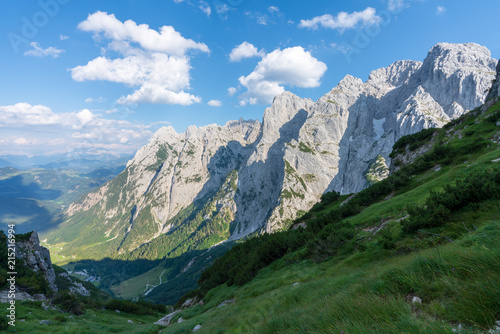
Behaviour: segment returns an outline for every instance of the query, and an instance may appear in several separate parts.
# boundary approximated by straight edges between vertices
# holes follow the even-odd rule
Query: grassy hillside
[[[204,304],[185,309],[174,316],[173,323],[161,333],[189,333],[197,325],[201,325],[200,333],[451,333],[459,327],[469,333],[484,333],[495,326],[495,321],[500,319],[500,178],[500,102],[488,108],[477,109],[444,127],[405,137],[395,144],[393,157],[397,170],[390,177],[351,197],[330,195],[294,224],[295,230],[255,238],[234,247],[202,274],[198,289],[185,296],[178,304],[196,295],[204,300]],[[417,296],[422,302],[411,302]],[[175,322],[181,317],[185,322]]]

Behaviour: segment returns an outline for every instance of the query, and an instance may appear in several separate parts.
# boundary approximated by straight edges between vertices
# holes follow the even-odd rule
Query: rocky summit
[[[173,236],[169,242],[170,251],[196,249],[191,242],[195,236],[203,248],[228,239],[236,239],[253,233],[272,232],[288,227],[291,221],[314,205],[324,192],[334,190],[344,194],[357,192],[388,175],[392,146],[400,137],[431,127],[440,127],[484,102],[496,73],[497,62],[485,47],[473,43],[461,44],[440,43],[432,48],[423,62],[403,60],[372,72],[366,81],[348,75],[335,87],[316,102],[285,92],[275,98],[271,106],[265,110],[262,123],[258,121],[232,121],[222,126],[189,127],[185,133],[178,134],[172,127],[161,128],[135,156],[119,176],[71,205],[66,213],[67,220],[49,236],[49,242],[66,242],[66,256],[77,258],[99,258],[141,251],[160,236]],[[185,221],[197,221],[188,226]]]

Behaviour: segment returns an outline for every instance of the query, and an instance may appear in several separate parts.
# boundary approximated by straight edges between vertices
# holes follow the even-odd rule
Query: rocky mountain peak
[[[336,88],[345,91],[354,90],[358,87],[364,83],[361,79],[351,76],[353,75],[348,74],[340,81]]]
[[[285,124],[290,122],[296,117],[299,112],[304,113],[307,115],[311,106],[313,105],[313,101],[309,99],[303,99],[290,92],[287,91],[280,94],[275,97],[271,106],[264,111],[263,124],[263,130],[262,137],[264,141],[273,141],[280,137],[280,130]]]
[[[404,84],[408,83],[409,78],[422,66],[422,62],[418,61],[406,60],[400,60],[402,61],[397,61],[390,65],[386,67],[375,70],[370,73],[367,83],[374,85],[379,85],[387,83],[395,87]]]
[[[219,235],[235,239],[260,231],[272,232],[284,228],[301,213],[311,208],[325,191],[333,190],[346,194],[360,191],[386,174],[393,143],[401,137],[431,127],[438,127],[483,103],[496,73],[496,62],[486,48],[473,43],[461,44],[441,43],[432,48],[424,61],[401,60],[372,72],[367,81],[347,75],[329,92],[315,102],[286,92],[276,96],[271,106],[265,110],[262,124],[257,121],[232,121],[220,126],[214,124],[202,127],[191,127],[180,135],[171,126],[158,130],[149,143],[139,151],[122,174],[71,207],[71,224],[92,221],[93,230],[88,232],[90,238],[100,233],[105,241],[95,247],[107,247],[105,256],[114,256],[114,251],[127,252],[147,248],[148,242],[160,236],[174,247],[191,249],[192,236],[186,234],[185,239],[169,239],[171,234],[189,225],[196,240],[205,240],[206,224],[221,224]],[[203,209],[200,201],[211,207]],[[196,217],[196,227],[190,217]],[[215,198],[213,206],[208,198]]]
[[[431,63],[435,67],[439,67],[445,70],[453,70],[457,65],[462,68],[470,67],[475,68],[479,66],[485,66],[490,67],[492,63],[491,52],[485,47],[475,43],[465,43],[461,44],[447,43],[439,43],[432,47],[424,61],[424,64]]]

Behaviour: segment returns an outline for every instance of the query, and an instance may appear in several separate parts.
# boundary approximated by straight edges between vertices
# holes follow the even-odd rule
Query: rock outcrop
[[[55,283],[56,276],[52,264],[49,251],[47,248],[40,246],[40,244],[37,231],[33,231],[28,240],[20,240],[16,242],[16,258],[24,260],[26,266],[32,270],[37,272],[41,272],[48,282],[49,288],[56,293],[58,289]]]
[[[485,47],[473,43],[461,44],[440,43],[432,48],[423,62],[403,60],[372,72],[366,82],[348,75],[334,88],[315,102],[286,92],[276,97],[270,107],[265,110],[263,121],[232,121],[223,126],[189,127],[185,133],[178,134],[172,127],[161,128],[146,146],[141,148],[118,177],[71,206],[67,212],[69,219],[66,228],[74,228],[84,221],[93,231],[77,236],[79,245],[88,237],[88,243],[106,247],[105,256],[114,256],[136,250],[160,236],[168,236],[183,225],[183,219],[200,214],[203,218],[193,237],[201,238],[207,222],[216,220],[225,226],[221,233],[235,239],[256,232],[271,232],[287,227],[292,220],[313,206],[325,191],[335,190],[345,194],[357,192],[387,175],[387,166],[391,163],[389,156],[394,142],[402,136],[431,127],[441,127],[449,121],[482,104],[494,78],[496,62]],[[218,197],[207,207],[192,205],[203,201],[216,192]],[[69,246],[76,238],[62,237]],[[181,247],[183,240],[171,247]]]

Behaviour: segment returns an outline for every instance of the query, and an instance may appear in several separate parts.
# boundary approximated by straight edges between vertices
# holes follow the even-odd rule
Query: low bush
[[[430,228],[440,226],[449,220],[451,214],[473,203],[477,203],[489,199],[500,198],[500,167],[494,167],[469,173],[457,180],[455,185],[447,185],[443,187],[443,191],[437,192],[431,192],[430,196],[427,198],[424,206],[409,206],[407,210],[410,216],[403,225],[403,231],[407,233],[415,233],[418,229],[425,228]]]
[[[82,304],[77,297],[73,295],[66,291],[57,294],[53,301],[56,304],[64,311],[69,312],[76,315],[81,315],[85,313],[85,309],[83,308]]]
[[[165,305],[158,305],[143,301],[136,303],[129,300],[124,300],[112,299],[106,303],[104,307],[109,310],[118,310],[122,312],[138,315],[156,315],[159,313],[165,313],[166,309]]]

